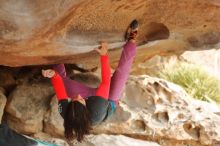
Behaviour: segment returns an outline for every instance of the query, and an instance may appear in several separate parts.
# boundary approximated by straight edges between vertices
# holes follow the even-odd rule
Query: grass
[[[186,90],[188,94],[197,99],[210,102],[215,101],[219,106],[220,104],[220,80],[216,77],[211,75],[207,72],[201,67],[196,65],[183,62],[179,62],[172,66],[166,67],[162,70],[162,71],[158,76],[181,86]]]

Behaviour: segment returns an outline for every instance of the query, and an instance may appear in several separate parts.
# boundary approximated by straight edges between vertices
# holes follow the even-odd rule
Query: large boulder
[[[194,99],[189,96],[183,89],[178,86],[163,80],[146,76],[138,76],[140,77],[131,76],[127,83],[126,88],[121,100],[119,107],[116,111],[116,114],[104,123],[100,125],[95,128],[94,133],[105,133],[124,134],[128,135],[132,137],[140,137],[150,139],[157,139],[158,141],[162,138],[181,143],[186,143],[190,141],[194,144],[191,145],[211,145],[220,144],[220,118],[219,114],[220,108],[215,105],[201,102]],[[120,121],[119,122],[117,117],[127,117]],[[126,111],[118,114],[118,110]]]
[[[31,83],[26,83],[28,84],[24,84],[17,86],[15,90],[9,95],[8,100],[6,107],[7,117],[7,122],[9,126],[17,131],[25,134],[29,134],[36,133],[43,130],[43,121],[44,115],[49,108],[49,105],[51,98],[54,94],[53,88],[49,85],[44,83],[37,83],[39,84]]]
[[[162,0],[152,1],[140,0],[136,1],[122,0],[118,1],[114,0],[99,1],[93,0],[76,0],[72,1],[52,0],[43,1],[9,0],[1,0],[0,3],[0,64],[8,66],[18,66],[42,64],[49,64],[61,62],[80,63],[86,63],[86,65],[96,65],[99,60],[96,53],[90,51],[102,40],[106,40],[111,43],[110,48],[117,48],[122,46],[124,40],[123,37],[129,23],[134,19],[138,19],[141,25],[139,33],[139,44],[143,45],[139,51],[136,60],[141,61],[146,60],[156,54],[161,54],[180,53],[186,50],[191,50],[206,49],[219,46],[220,37],[220,33],[219,1],[215,0],[184,0],[180,1],[168,0]],[[117,62],[121,50],[115,49],[108,54],[110,54],[112,63]],[[147,44],[148,41],[153,42]]]
[[[216,105],[196,100],[191,97],[180,87],[164,80],[147,76],[131,76],[128,81],[124,92],[123,93],[122,98],[118,106],[114,115],[101,124],[94,127],[93,134],[117,134],[127,135],[134,138],[141,138],[139,139],[158,141],[160,145],[191,144],[192,146],[209,145],[216,145],[220,144],[220,108]],[[45,125],[50,128],[45,127],[47,132],[54,135],[59,135],[63,130],[63,121],[57,110],[57,102],[54,97],[51,103],[52,106],[47,119],[45,119]]]

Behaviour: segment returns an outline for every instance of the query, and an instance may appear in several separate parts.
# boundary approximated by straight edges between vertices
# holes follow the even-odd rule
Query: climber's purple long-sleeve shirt
[[[79,93],[85,100],[86,98],[86,103],[90,106],[87,108],[91,110],[95,109],[97,111],[101,111],[101,113],[105,115],[98,119],[99,121],[96,120],[95,123],[103,121],[106,117],[110,115],[109,110],[112,112],[117,105],[124,86],[126,82],[129,75],[130,68],[131,68],[134,57],[136,53],[136,46],[135,44],[131,42],[127,42],[124,46],[122,52],[119,62],[118,66],[115,71],[110,82],[110,78],[106,77],[110,73],[110,69],[106,71],[106,65],[110,65],[108,63],[108,58],[107,61],[101,57],[102,71],[102,81],[104,80],[110,84],[108,85],[103,88],[100,84],[99,88],[91,88],[83,84],[76,81],[70,79],[66,74],[65,68],[63,64],[57,65],[54,66],[54,70],[58,73],[52,78],[52,82],[58,99],[60,104],[60,111],[62,116],[64,116],[66,109],[67,104],[68,106],[67,98],[73,98],[77,96]],[[108,106],[104,109],[103,106]],[[100,112],[99,114],[94,114],[100,116]],[[56,83],[58,81],[62,83]],[[61,85],[63,87],[58,87]],[[110,89],[109,91],[109,86],[110,85]],[[92,106],[93,104],[94,102],[94,106]],[[104,70],[104,75],[103,73]],[[102,94],[104,93],[105,95]],[[96,104],[99,103],[101,104]]]
[[[108,55],[102,55],[100,58],[101,62],[101,66],[102,80],[99,86],[96,90],[95,96],[99,96],[103,98],[108,100],[109,95],[110,81],[110,68]],[[68,99],[69,96],[67,95],[63,79],[62,78],[56,71],[55,74],[51,79],[52,83],[52,84],[56,93],[56,94],[58,101],[66,99]],[[74,89],[75,88],[71,89],[74,90]],[[74,95],[73,99],[75,97]],[[92,96],[91,94],[90,96]]]

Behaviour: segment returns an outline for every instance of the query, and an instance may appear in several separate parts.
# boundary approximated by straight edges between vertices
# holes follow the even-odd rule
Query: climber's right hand
[[[95,52],[96,51],[102,56],[103,55],[107,55],[108,51],[108,43],[106,42],[101,42],[100,46],[97,48],[95,48]]]

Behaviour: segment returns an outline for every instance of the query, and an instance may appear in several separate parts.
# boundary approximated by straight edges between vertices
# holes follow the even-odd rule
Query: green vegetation
[[[211,102],[211,101],[215,101],[216,102],[220,105],[220,81],[218,78],[211,75],[199,66],[192,64],[181,62],[169,67],[165,67],[159,75],[160,78],[164,78],[165,79],[181,86],[185,89],[188,94],[197,99],[198,99]]]

